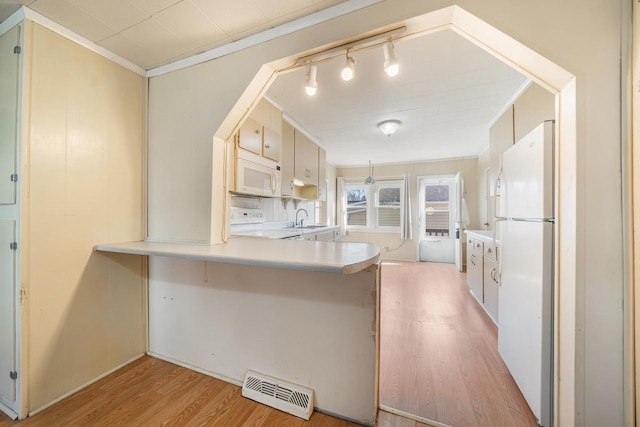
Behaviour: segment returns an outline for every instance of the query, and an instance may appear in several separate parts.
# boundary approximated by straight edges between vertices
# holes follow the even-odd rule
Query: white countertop
[[[174,257],[208,261],[285,268],[346,274],[356,273],[378,262],[380,257],[380,252],[377,246],[367,243],[306,241],[302,240],[278,240],[237,237],[224,244],[208,245],[169,243],[142,241],[96,245],[94,250],[99,251],[141,255]]]
[[[493,243],[494,243],[493,236],[493,231],[491,230],[465,230],[464,232],[468,235],[470,235],[486,242]],[[501,242],[498,240],[494,242],[498,244]]]
[[[246,225],[248,226],[236,227],[232,226],[231,234],[233,238],[239,236],[248,237],[257,237],[273,239],[283,239],[298,236],[303,236],[332,231],[339,229],[339,225],[330,226],[322,225],[316,225],[301,227],[271,227],[260,225]]]

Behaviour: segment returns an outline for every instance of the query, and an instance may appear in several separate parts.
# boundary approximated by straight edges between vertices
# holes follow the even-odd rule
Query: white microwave
[[[238,148],[236,152],[236,169],[235,192],[245,194],[272,197],[281,197],[281,176],[280,165],[276,162],[245,150]]]

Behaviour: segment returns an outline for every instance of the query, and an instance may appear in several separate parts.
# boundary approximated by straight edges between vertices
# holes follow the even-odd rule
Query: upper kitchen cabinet
[[[511,104],[496,121],[489,131],[490,169],[490,196],[493,196],[495,192],[494,184],[500,165],[500,156],[503,152],[514,144],[514,108]]]
[[[299,180],[311,185],[318,186],[318,165],[319,151],[318,147],[314,142],[301,132],[295,129],[295,144],[294,157],[295,161],[294,170],[294,177]]]
[[[326,168],[326,151],[322,148],[318,147],[318,200],[323,201],[327,201],[327,181],[326,177],[327,173]]]
[[[262,144],[263,126],[255,120],[248,117],[241,127],[238,133],[238,143],[239,147],[257,154],[262,155]]]
[[[294,183],[294,161],[295,163],[294,146],[295,130],[293,126],[287,122],[283,120],[282,127],[281,173],[282,185],[281,192],[283,196],[293,196],[295,188]]]
[[[280,163],[281,151],[282,125],[282,116],[281,111],[263,97],[243,124],[238,132],[237,141],[239,147]]]
[[[19,55],[18,47],[20,43],[20,27],[16,26],[0,37],[0,110],[3,114],[0,114],[0,204],[14,204],[16,200],[16,152],[18,107]]]
[[[540,86],[534,83],[530,85],[514,103],[514,142],[518,141],[541,123],[555,118],[555,96]]]

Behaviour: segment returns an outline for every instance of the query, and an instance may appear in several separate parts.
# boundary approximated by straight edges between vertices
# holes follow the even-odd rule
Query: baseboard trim
[[[92,384],[96,382],[127,365],[139,359],[146,354],[142,353],[129,360],[113,368],[99,376],[88,382],[62,395],[56,399],[40,407],[35,410],[29,412],[28,417],[33,416],[43,411],[68,397]]]
[[[13,420],[17,420],[19,416],[15,411],[8,406],[2,402],[0,402],[0,411],[4,413],[10,418]]]
[[[206,370],[190,364],[150,351],[148,350],[147,355],[194,371],[198,372],[211,377],[224,381],[235,385],[241,387],[243,386],[243,380],[237,380],[214,372]]]
[[[380,410],[395,415],[415,421],[429,426],[438,427],[450,427],[449,425],[445,424],[416,415],[390,407],[384,405],[380,405]]]

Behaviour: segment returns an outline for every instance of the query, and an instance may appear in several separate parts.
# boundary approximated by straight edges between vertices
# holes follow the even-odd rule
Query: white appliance
[[[230,221],[231,235],[236,236],[255,237],[273,239],[302,239],[302,234],[299,229],[287,227],[280,223],[273,223],[265,224],[264,213],[262,209],[254,208],[245,208],[231,207],[231,216]]]
[[[498,349],[500,354],[540,425],[547,427],[552,425],[553,351],[552,346],[553,314],[553,241],[554,237],[553,152],[553,120],[541,124],[502,154],[501,170],[496,181],[496,233],[500,241],[500,269]]]
[[[274,161],[242,149],[237,149],[236,158],[235,192],[245,194],[272,197],[281,197],[281,176],[280,165]]]

